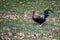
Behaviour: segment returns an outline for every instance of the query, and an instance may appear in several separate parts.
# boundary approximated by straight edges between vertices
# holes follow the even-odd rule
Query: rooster
[[[51,10],[47,9],[41,14],[43,15],[38,15],[36,11],[37,10],[32,10],[32,19],[36,22],[40,24],[40,27],[46,20],[46,19],[49,15],[49,11],[54,12]]]

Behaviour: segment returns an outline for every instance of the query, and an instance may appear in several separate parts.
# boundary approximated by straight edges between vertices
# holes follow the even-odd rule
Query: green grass
[[[57,22],[59,23],[60,24],[60,20],[59,22],[58,21],[50,20],[48,22],[48,19],[45,23],[47,24],[45,24],[41,27],[40,28],[39,24],[35,23],[34,24],[31,18],[29,20],[28,18],[24,19],[23,20],[23,16],[22,18],[15,20],[7,19],[1,18],[4,20],[0,22],[0,26],[1,24],[0,29],[1,30],[6,31],[8,30],[3,30],[3,27],[7,27],[6,26],[10,27],[11,30],[9,31],[14,32],[22,32],[23,33],[28,32],[33,34],[36,33],[40,33],[38,34],[43,33],[54,33],[52,34],[57,35],[52,37],[53,38],[48,38],[40,37],[37,39],[36,39],[25,37],[23,39],[15,38],[13,35],[11,40],[53,40],[54,39],[59,40],[60,39],[60,35],[55,34],[55,33],[50,30],[47,29],[51,27],[53,28],[57,27],[55,28],[60,28],[60,25],[56,25],[53,24]],[[35,9],[39,12],[37,13],[40,13],[45,9],[50,7],[52,3],[46,0],[47,1],[42,0],[36,1],[38,2],[34,2],[31,0],[32,1],[28,0],[29,1],[21,0],[22,1],[18,0],[19,1],[13,0],[7,0],[3,2],[2,0],[0,3],[1,3],[0,8],[0,10],[4,11],[5,9],[5,11],[9,11],[14,12],[19,15],[22,16],[25,14],[23,12],[27,10],[28,11],[32,11],[30,10]],[[52,10],[56,13],[52,14],[51,12],[50,17],[56,18],[54,17],[58,17],[59,19],[60,15],[59,16],[58,14],[59,14],[60,12],[58,13],[57,12],[57,10]],[[59,2],[59,0],[57,0],[57,3],[55,0],[56,4],[60,3]],[[14,27],[18,28],[16,29],[12,28]],[[57,14],[58,15],[58,16],[54,15]],[[8,3],[8,4],[7,5],[7,3]],[[59,5],[57,5],[57,6],[58,6]],[[5,13],[6,12],[4,12],[4,13]],[[27,12],[27,14],[28,14],[28,13]],[[29,18],[29,15],[28,16]],[[30,14],[30,16],[31,16],[31,15]],[[11,20],[11,21],[10,22],[10,20]],[[3,10],[2,10],[2,9],[3,9]]]

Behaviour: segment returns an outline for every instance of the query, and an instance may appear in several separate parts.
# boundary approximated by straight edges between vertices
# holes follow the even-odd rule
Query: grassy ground
[[[40,34],[45,33],[52,33],[53,35],[54,36],[50,38],[48,37],[39,37],[38,39],[36,38],[32,38],[25,36],[25,37],[21,39],[17,37],[17,38],[13,36],[12,36],[11,40],[59,40],[60,39],[60,35],[56,34],[55,32],[50,30],[49,28],[53,28],[52,29],[56,28],[60,28],[60,18],[59,21],[54,19],[56,18],[57,16],[59,19],[60,15],[59,12],[60,14],[60,8],[59,10],[60,6],[59,3],[60,5],[59,0],[56,0],[51,2],[47,0],[43,1],[45,0],[39,0],[33,1],[35,0],[31,1],[33,0],[25,0],[27,1],[21,0],[16,0],[18,1],[14,0],[7,0],[5,1],[0,1],[1,5],[0,6],[1,13],[2,11],[5,15],[7,12],[6,11],[14,12],[16,14],[22,17],[20,17],[20,18],[16,20],[8,19],[1,17],[0,18],[1,19],[3,20],[1,21],[0,22],[0,30],[4,31],[2,32],[7,32],[9,31],[8,30],[2,28],[7,27],[9,27],[11,29],[9,30],[11,32],[19,32],[24,33],[28,32],[32,34],[36,33]],[[23,16],[26,15],[23,13],[27,11],[31,12],[32,9],[36,9],[38,12],[39,13],[40,13],[47,8],[51,7],[52,3],[53,4],[57,6],[54,10],[53,8],[54,14],[52,14],[51,12],[50,17],[53,18],[52,20],[48,20],[48,18],[45,23],[47,23],[42,26],[43,27],[38,26],[40,25],[34,22],[33,21],[31,18],[28,18],[32,16],[31,15],[30,13],[26,13],[27,17]],[[24,18],[25,18],[25,19],[24,20]],[[14,30],[14,28],[15,28],[15,29]]]

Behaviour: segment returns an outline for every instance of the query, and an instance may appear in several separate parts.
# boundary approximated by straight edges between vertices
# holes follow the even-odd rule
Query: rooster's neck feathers
[[[33,15],[34,18],[38,18],[39,16],[36,11]]]
[[[32,14],[34,15],[38,15],[36,11],[35,13]]]

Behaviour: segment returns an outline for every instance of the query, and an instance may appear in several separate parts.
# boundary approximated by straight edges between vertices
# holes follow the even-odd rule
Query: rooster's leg
[[[38,25],[41,27],[43,25]]]
[[[41,27],[43,24],[38,25]]]
[[[39,25],[40,27],[44,25],[44,23],[43,23]]]

